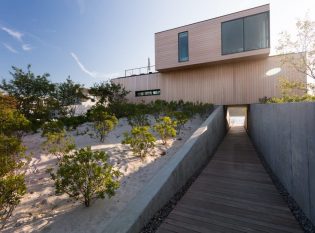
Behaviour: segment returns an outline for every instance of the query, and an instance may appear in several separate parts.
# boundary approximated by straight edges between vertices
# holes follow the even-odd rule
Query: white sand
[[[201,118],[196,118],[189,121],[176,139],[170,140],[168,147],[162,146],[159,140],[156,144],[155,156],[148,156],[144,161],[139,158],[132,155],[129,146],[120,143],[123,138],[123,133],[130,130],[131,128],[125,119],[120,119],[117,126],[107,137],[104,143],[100,143],[98,139],[89,137],[89,133],[93,133],[91,125],[87,123],[79,127],[77,131],[71,132],[75,139],[77,147],[92,146],[92,150],[105,150],[110,156],[110,162],[124,174],[121,180],[121,186],[114,197],[97,200],[88,208],[78,201],[74,201],[66,195],[58,196],[54,196],[54,184],[46,170],[48,167],[56,167],[56,159],[53,155],[45,154],[41,149],[41,144],[44,140],[39,133],[24,137],[23,142],[28,148],[28,153],[33,153],[31,163],[26,176],[28,191],[16,209],[5,229],[4,232],[54,232],[67,233],[74,232],[78,233],[89,232],[100,232],[119,212],[123,210],[127,203],[136,196],[146,182],[148,182],[156,173],[176,152],[198,127],[202,122]],[[89,129],[88,135],[76,135],[86,130]],[[161,151],[166,151],[166,155],[162,156]],[[183,140],[176,140],[179,138]]]

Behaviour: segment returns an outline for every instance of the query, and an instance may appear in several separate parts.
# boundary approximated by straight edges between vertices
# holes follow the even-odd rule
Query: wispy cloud
[[[14,38],[20,41],[22,41],[23,33],[22,33],[18,31],[16,31],[12,29],[5,27],[0,28]]]
[[[3,46],[11,52],[16,54],[19,52],[16,50],[11,46],[9,44],[3,43]]]
[[[75,53],[71,52],[70,54],[72,57],[76,62],[81,70],[85,73],[91,77],[96,78],[106,79],[110,79],[112,77],[118,76],[119,74],[120,73],[105,74],[99,73],[95,71],[91,71],[86,68],[82,63],[78,57]]]
[[[23,43],[22,48],[24,51],[28,51],[32,50],[32,47],[28,44],[24,44]]]
[[[79,8],[80,12],[80,14],[84,14],[86,9],[86,5],[85,0],[77,0],[77,4]]]

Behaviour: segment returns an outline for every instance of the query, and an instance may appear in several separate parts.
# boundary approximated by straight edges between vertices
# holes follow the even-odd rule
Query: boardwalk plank
[[[219,147],[213,158],[166,219],[161,225],[157,232],[159,233],[214,232],[268,232],[272,233],[281,232],[303,232],[284,201],[276,189],[261,163],[253,146],[244,128],[240,127],[233,127],[229,132]]]

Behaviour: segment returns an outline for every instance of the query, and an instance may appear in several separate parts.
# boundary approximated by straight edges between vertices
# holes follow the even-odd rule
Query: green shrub
[[[129,116],[127,119],[130,126],[133,127],[146,126],[150,126],[150,123],[148,118],[147,115],[143,114],[135,114],[137,115]]]
[[[5,177],[1,176],[0,179],[0,230],[4,228],[7,221],[12,214],[16,206],[20,203],[20,199],[25,195],[26,191],[25,179],[23,174],[7,174]]]
[[[161,118],[160,118],[154,126],[154,130],[158,133],[162,141],[162,144],[165,145],[167,144],[167,140],[173,137],[176,137],[176,132],[177,122],[172,120],[170,117],[166,116]]]
[[[288,96],[278,97],[280,98],[275,97],[267,98],[269,97],[264,97],[259,99],[259,102],[262,103],[266,104],[267,103],[281,103],[298,102],[314,102],[315,100],[315,96],[309,95],[307,94],[305,95],[300,96],[296,95]]]
[[[49,132],[45,135],[46,139],[42,144],[43,149],[57,157],[58,160],[60,161],[63,156],[67,153],[76,148],[75,147],[74,138],[67,136],[66,132],[64,130],[61,132]]]
[[[70,197],[83,202],[87,207],[91,205],[91,200],[95,198],[105,198],[106,194],[109,198],[115,195],[115,191],[119,188],[119,183],[118,179],[121,174],[119,171],[114,169],[108,162],[108,157],[106,153],[102,151],[92,151],[90,147],[77,150],[72,154],[68,154],[63,157],[59,164],[59,167],[56,173],[51,173],[52,179],[55,181],[56,195],[67,193]]]
[[[118,124],[118,120],[115,116],[110,114],[105,111],[104,110],[103,106],[100,106],[96,108],[91,112],[90,113],[90,118],[93,122],[94,124],[94,128],[97,134],[97,137],[101,139],[99,140],[102,142],[104,142],[106,136],[110,131],[114,129],[114,127]]]
[[[125,133],[124,135],[124,139],[121,144],[129,144],[132,149],[133,155],[138,156],[143,159],[145,157],[146,157],[149,152],[154,148],[154,144],[156,140],[154,136],[149,132],[149,127],[147,126],[142,126],[138,127],[133,127],[130,133]]]
[[[47,122],[42,125],[42,136],[45,136],[50,133],[60,133],[64,131],[64,125],[62,121],[57,120],[53,120],[48,122]]]
[[[65,117],[58,119],[63,122],[64,125],[67,129],[68,130],[76,129],[78,126],[87,122],[87,117],[85,115],[81,115],[79,116]]]
[[[183,127],[187,122],[189,119],[189,115],[187,113],[179,111],[177,111],[172,113],[172,117],[176,120],[177,124],[176,128],[177,132],[177,134],[180,134],[180,132]]]
[[[23,168],[24,169],[28,159],[25,155],[25,148],[21,142],[21,134],[29,124],[25,117],[17,110],[14,99],[11,97],[4,96],[0,94],[0,230],[4,228],[7,222],[17,205],[19,204],[22,197],[26,192],[26,188]]]

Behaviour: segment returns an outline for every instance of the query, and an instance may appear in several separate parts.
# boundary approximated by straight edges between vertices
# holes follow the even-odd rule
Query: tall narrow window
[[[178,34],[178,58],[179,62],[189,61],[188,44],[188,32],[186,31],[187,32],[182,32]]]

